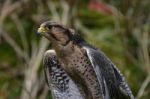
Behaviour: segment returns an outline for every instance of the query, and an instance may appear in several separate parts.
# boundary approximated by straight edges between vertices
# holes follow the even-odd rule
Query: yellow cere
[[[41,25],[39,29],[38,27],[38,33],[45,33],[46,31],[46,29],[42,26]]]

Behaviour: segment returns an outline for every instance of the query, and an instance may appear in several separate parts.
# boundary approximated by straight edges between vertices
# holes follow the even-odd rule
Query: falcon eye
[[[48,25],[48,27],[47,25],[48,29],[52,29],[52,25]]]

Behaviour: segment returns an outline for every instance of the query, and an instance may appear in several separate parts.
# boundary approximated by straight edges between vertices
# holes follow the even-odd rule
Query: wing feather
[[[86,45],[82,48],[85,49],[87,53],[87,57],[88,56],[91,63],[96,74],[100,84],[103,84],[105,81],[107,86],[104,85],[103,87],[109,87],[107,88],[109,92],[104,95],[109,96],[113,99],[134,99],[134,98],[130,89],[123,76],[117,68],[105,55],[105,54],[100,51],[99,51],[96,49]],[[107,95],[108,94],[110,95]]]
[[[48,86],[51,91],[53,99],[83,99],[83,98],[80,93],[76,85],[75,84],[66,73],[61,67],[61,66],[58,61],[57,57],[54,50],[49,50],[45,53],[43,61],[44,65],[44,70],[46,81]]]

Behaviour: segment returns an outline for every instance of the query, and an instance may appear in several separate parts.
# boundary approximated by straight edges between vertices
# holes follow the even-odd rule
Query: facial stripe
[[[50,34],[55,40],[60,41],[60,40],[56,38],[54,34],[50,33]]]

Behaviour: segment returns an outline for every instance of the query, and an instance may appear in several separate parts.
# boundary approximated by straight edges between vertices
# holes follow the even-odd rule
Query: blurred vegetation
[[[50,49],[50,45],[48,41],[44,38],[40,37],[36,35],[36,31],[39,25],[46,20],[53,20],[58,21],[68,26],[76,29],[88,42],[104,51],[123,73],[131,88],[136,99],[149,99],[150,95],[150,0],[0,0],[0,99],[50,99],[51,96],[45,83],[45,79],[43,75],[43,69],[41,61],[44,53],[46,49]]]

